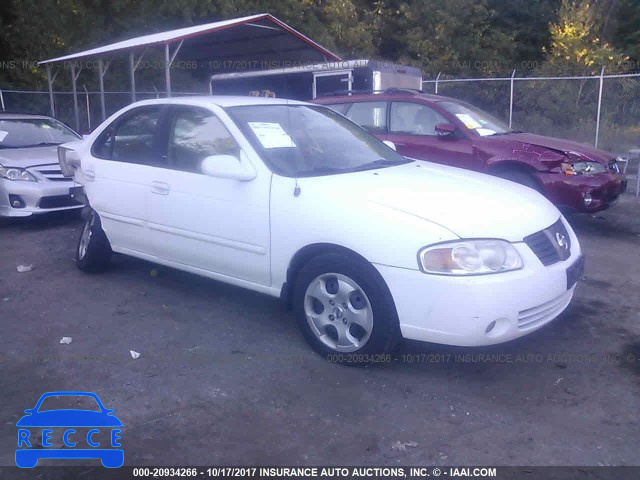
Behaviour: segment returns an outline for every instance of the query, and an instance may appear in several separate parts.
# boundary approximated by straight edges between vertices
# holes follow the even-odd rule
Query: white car
[[[75,260],[82,271],[99,271],[107,266],[112,250],[281,298],[293,309],[306,340],[320,353],[339,361],[370,361],[389,351],[402,338],[464,346],[479,346],[507,341],[533,332],[557,317],[569,305],[584,262],[576,235],[557,209],[539,193],[508,181],[460,169],[406,159],[350,121],[326,107],[277,99],[211,96],[194,98],[162,99],[134,103],[111,116],[84,141],[59,147],[61,169],[83,186],[91,211],[79,240]]]
[[[58,163],[57,150],[58,145],[81,139],[79,135],[60,122],[50,117],[38,115],[0,113],[0,221],[4,217],[26,217],[56,211],[78,209],[84,207],[70,193],[70,189],[74,187],[74,182],[63,176]]]

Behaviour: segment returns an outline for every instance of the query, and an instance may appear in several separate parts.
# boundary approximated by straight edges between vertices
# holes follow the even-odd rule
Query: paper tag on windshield
[[[496,134],[496,131],[488,128],[477,128],[476,131],[479,135],[484,136],[488,136]]]
[[[470,115],[462,113],[455,113],[456,117],[461,121],[462,121],[467,128],[472,130],[481,127],[481,124],[474,120]]]
[[[0,129],[0,142],[2,142],[8,134],[8,132],[6,131],[1,131]]]
[[[262,145],[265,149],[280,148],[292,148],[296,146],[292,139],[284,130],[279,123],[263,122],[248,122],[249,127],[251,128]]]

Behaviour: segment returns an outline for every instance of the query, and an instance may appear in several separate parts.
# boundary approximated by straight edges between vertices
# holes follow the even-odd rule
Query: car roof
[[[284,105],[288,104],[301,105],[310,105],[309,103],[279,98],[258,97],[250,96],[216,95],[201,95],[199,96],[188,96],[146,100],[134,103],[136,105],[165,105],[169,104],[184,105],[200,105],[204,106],[215,105],[222,107],[248,106],[255,105]]]
[[[388,91],[368,93],[355,93],[348,95],[331,95],[315,98],[314,103],[324,104],[345,103],[345,101],[351,102],[358,101],[369,101],[382,100],[386,101],[391,99],[398,100],[413,100],[420,99],[432,102],[438,102],[447,101],[460,102],[460,100],[436,94],[431,94],[399,89],[389,89]]]
[[[25,113],[14,113],[0,112],[0,120],[13,120],[36,119],[46,119],[50,120],[54,118],[46,115],[31,114]]]

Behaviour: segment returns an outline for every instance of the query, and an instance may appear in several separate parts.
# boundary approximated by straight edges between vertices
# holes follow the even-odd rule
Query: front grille
[[[560,218],[556,223],[545,229],[523,238],[525,242],[539,259],[543,265],[547,266],[569,258],[571,251],[571,245],[568,233]]]
[[[38,206],[43,209],[58,208],[77,206],[82,205],[69,195],[60,195],[56,196],[52,196],[42,197],[39,202]]]
[[[527,309],[519,312],[518,319],[518,329],[529,329],[539,326],[552,320],[562,312],[567,307],[571,300],[573,294],[573,290],[569,290],[560,296],[550,301],[533,308]]]
[[[58,164],[51,164],[47,165],[43,165],[32,167],[31,169],[36,171],[41,174],[47,179],[51,181],[70,181],[70,179],[64,176]]]

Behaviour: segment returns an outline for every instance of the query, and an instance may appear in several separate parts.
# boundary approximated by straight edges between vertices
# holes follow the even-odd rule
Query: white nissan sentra
[[[292,308],[307,341],[322,355],[345,361],[373,359],[390,351],[400,338],[464,346],[478,346],[504,342],[531,333],[556,318],[568,306],[584,266],[577,236],[558,210],[538,192],[508,181],[455,168],[406,159],[347,119],[325,107],[292,101],[249,97],[213,97],[149,100],[129,105],[109,118],[87,139],[59,147],[59,160],[64,173],[82,185],[90,209],[75,252],[78,268],[91,273],[105,269],[115,251],[281,298]]]

